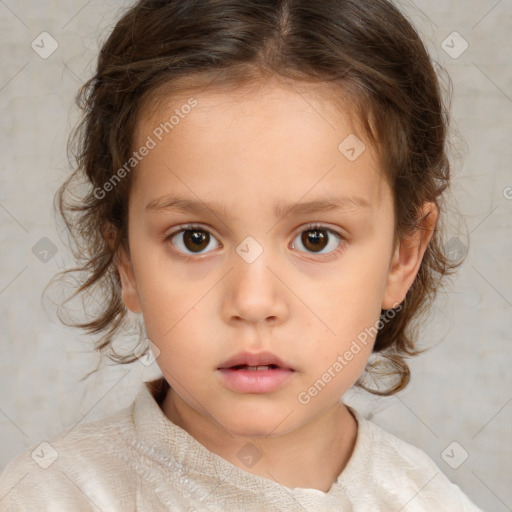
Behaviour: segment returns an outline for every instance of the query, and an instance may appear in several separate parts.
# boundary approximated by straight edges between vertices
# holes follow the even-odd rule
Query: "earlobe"
[[[399,304],[404,300],[406,295],[418,273],[424,254],[433,235],[439,214],[438,207],[433,203],[429,202],[424,204],[421,215],[422,220],[419,226],[407,237],[401,241],[395,249],[388,274],[388,278],[382,302],[382,309],[391,309]]]
[[[136,285],[136,280],[131,261],[128,255],[126,254],[124,249],[120,247],[117,254],[116,253],[115,262],[121,279],[122,287],[122,299],[126,307],[131,311],[135,313],[141,312],[141,308]]]

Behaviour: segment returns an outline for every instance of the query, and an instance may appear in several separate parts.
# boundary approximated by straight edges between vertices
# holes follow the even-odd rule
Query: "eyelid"
[[[188,223],[177,226],[170,231],[164,234],[164,239],[167,239],[172,236],[182,231],[190,230],[195,229],[200,229],[209,232],[210,234],[214,234],[217,239],[217,233],[210,227],[202,224],[192,223]],[[328,231],[338,236],[343,239],[347,238],[334,228],[330,227],[326,224],[318,222],[313,222],[308,224],[300,226],[294,233],[294,236],[299,233],[306,231],[315,229]]]
[[[175,235],[183,231],[191,230],[195,229],[205,231],[211,234],[215,235],[216,238],[218,238],[216,232],[209,226],[197,223],[188,223],[177,226],[164,234],[164,241]]]
[[[327,231],[337,236],[341,239],[345,238],[342,234],[335,229],[330,227],[326,224],[317,222],[314,222],[300,227],[296,232],[297,234],[305,231],[312,230],[322,230]]]

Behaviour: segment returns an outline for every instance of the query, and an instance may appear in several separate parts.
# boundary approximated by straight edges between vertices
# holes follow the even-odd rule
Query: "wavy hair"
[[[230,90],[274,76],[298,82],[331,84],[341,100],[349,99],[368,139],[376,146],[382,167],[393,192],[395,212],[395,240],[401,240],[419,226],[421,206],[429,200],[444,210],[444,192],[450,184],[450,163],[447,151],[451,81],[446,101],[435,66],[416,30],[399,9],[387,0],[205,0],[140,0],[123,14],[100,49],[95,75],[82,86],[75,99],[83,114],[67,145],[74,158],[73,171],[55,194],[54,206],[64,220],[77,266],[56,274],[59,279],[68,273],[81,272],[87,277],[66,301],[94,290],[102,305],[89,322],[64,323],[98,336],[94,348],[121,365],[136,360],[147,346],[120,357],[113,349],[113,341],[125,324],[128,311],[121,298],[121,287],[115,256],[121,246],[128,250],[128,201],[132,177],[130,173],[108,194],[99,195],[98,190],[132,157],[134,135],[140,115],[169,95],[209,88]],[[454,272],[463,261],[450,261],[443,245],[440,216],[415,280],[393,317],[380,324],[372,356],[357,386],[379,395],[390,395],[404,388],[411,377],[406,359],[419,353],[413,324],[430,307],[441,284],[440,279]],[[382,377],[393,379],[385,389],[364,384],[369,375],[378,383]],[[74,202],[67,199],[74,181],[85,187]],[[145,343],[141,329],[139,344]]]

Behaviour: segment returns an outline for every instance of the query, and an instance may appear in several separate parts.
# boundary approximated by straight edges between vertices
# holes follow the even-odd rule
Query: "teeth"
[[[251,366],[247,365],[243,364],[245,365],[237,365],[230,368],[232,368],[236,370],[247,370],[251,371],[264,370],[274,369],[279,368],[274,364],[267,365]]]

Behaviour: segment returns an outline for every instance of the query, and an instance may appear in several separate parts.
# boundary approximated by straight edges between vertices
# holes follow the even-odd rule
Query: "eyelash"
[[[323,261],[329,261],[336,258],[339,254],[345,248],[346,242],[345,238],[339,233],[321,224],[314,223],[304,227],[304,228],[295,235],[294,239],[301,233],[309,231],[324,231],[329,233],[339,240],[340,243],[338,247],[329,253],[319,255]],[[179,228],[164,236],[164,242],[170,242],[175,235],[190,230],[194,230],[203,231],[212,234],[210,231],[200,224],[186,224],[179,226]],[[199,254],[195,256],[185,254],[175,249],[174,250],[177,255],[187,261],[197,261],[199,257],[207,253]],[[301,251],[304,254],[315,255],[315,253],[305,253]]]

